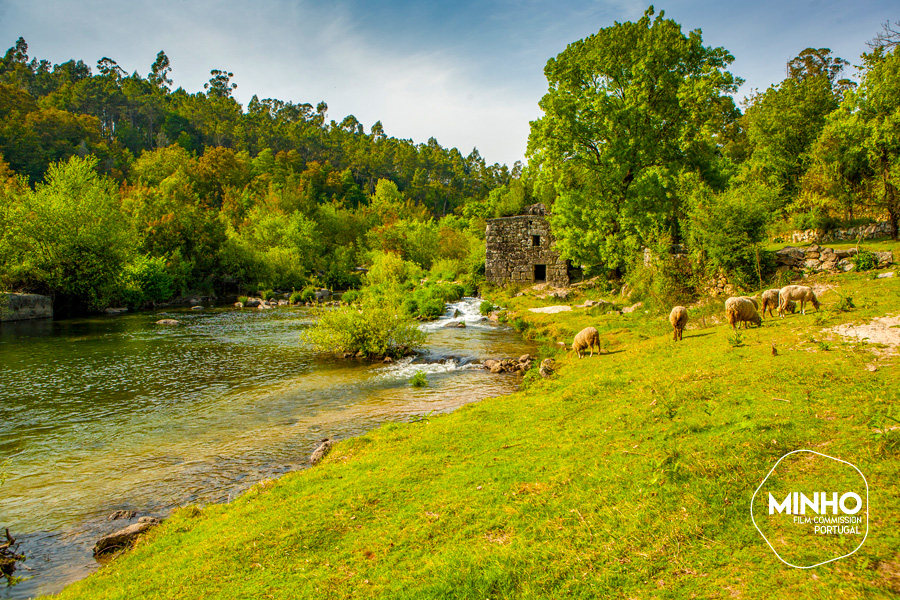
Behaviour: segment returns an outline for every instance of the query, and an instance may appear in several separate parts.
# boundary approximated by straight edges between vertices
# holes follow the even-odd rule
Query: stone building
[[[538,283],[547,283],[559,287],[569,285],[568,265],[552,247],[554,241],[546,215],[546,210],[543,204],[535,204],[525,208],[522,215],[487,220],[486,231],[486,278],[489,283],[502,286],[511,283],[533,284]]]

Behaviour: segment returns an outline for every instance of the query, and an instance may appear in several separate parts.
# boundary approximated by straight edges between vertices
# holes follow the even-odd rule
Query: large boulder
[[[11,321],[50,318],[54,317],[51,297],[35,294],[0,293],[0,321]]]

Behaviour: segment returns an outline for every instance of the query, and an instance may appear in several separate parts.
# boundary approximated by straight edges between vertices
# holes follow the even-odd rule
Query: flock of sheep
[[[748,322],[761,327],[762,317],[768,309],[769,317],[774,316],[772,312],[777,306],[779,316],[783,318],[786,312],[794,313],[796,309],[796,302],[800,303],[801,313],[805,315],[805,306],[807,302],[811,303],[818,312],[820,304],[812,288],[798,285],[790,285],[780,289],[771,289],[763,292],[760,298],[743,296],[728,298],[725,303],[725,312],[728,323],[736,330],[738,323],[747,328]],[[669,318],[674,330],[673,338],[677,341],[682,339],[682,333],[688,319],[686,308],[677,305],[670,313]],[[762,301],[762,311],[758,313]]]
[[[809,301],[818,311],[820,304],[813,290],[809,286],[790,285],[780,289],[771,289],[763,292],[759,298],[743,296],[727,298],[725,305],[725,313],[728,322],[735,330],[740,323],[745,327],[748,322],[761,327],[762,317],[768,309],[770,317],[774,316],[772,312],[775,308],[783,319],[785,312],[795,313],[796,301],[800,303],[801,313],[805,315],[805,305]],[[572,347],[580,359],[588,349],[593,357],[593,346],[597,346],[598,354],[600,349],[599,334],[595,327],[586,327],[575,336]],[[675,341],[680,341],[688,320],[688,312],[684,306],[675,306],[669,314],[669,320],[674,330],[673,337]],[[763,305],[760,312],[760,300]]]

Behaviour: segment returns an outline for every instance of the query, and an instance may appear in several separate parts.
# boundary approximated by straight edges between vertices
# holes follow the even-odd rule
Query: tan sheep
[[[579,358],[583,358],[583,351],[586,349],[590,349],[590,356],[593,357],[593,346],[596,345],[599,355],[600,349],[599,333],[595,327],[587,327],[578,333],[575,337],[571,348],[576,352]]]
[[[756,306],[751,299],[744,297],[731,297],[725,302],[726,314],[726,318],[729,324],[735,329],[737,324],[741,322],[745,328],[747,322],[761,326],[762,322],[761,318],[757,312]]]
[[[758,295],[755,296],[742,296],[742,298],[744,298],[752,302],[754,306],[759,311],[760,299]]]
[[[762,316],[765,316],[767,309],[770,317],[774,316],[772,312],[773,310],[777,310],[779,306],[779,296],[780,288],[776,289],[769,289],[762,293]]]
[[[783,319],[785,310],[788,310],[788,304],[792,301],[800,301],[801,314],[805,314],[805,303],[810,302],[818,312],[820,304],[815,294],[809,286],[790,285],[781,289],[779,295],[779,314]]]
[[[674,341],[682,340],[683,331],[688,321],[688,313],[686,308],[682,306],[676,306],[671,310],[669,317],[669,321],[674,329],[673,338]]]

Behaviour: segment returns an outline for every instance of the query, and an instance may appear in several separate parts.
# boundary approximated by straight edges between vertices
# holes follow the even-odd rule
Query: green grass
[[[62,593],[61,598],[760,598],[894,598],[900,582],[890,578],[900,560],[900,431],[891,428],[898,416],[897,357],[876,359],[868,346],[829,337],[822,327],[900,312],[900,281],[853,273],[817,279],[852,297],[855,308],[839,312],[837,292],[824,294],[822,311],[765,320],[763,327],[744,330],[740,346],[729,343],[730,327],[712,323],[715,303],[694,311],[682,342],[674,342],[664,314],[591,315],[585,309],[545,316],[523,310],[534,299],[497,297],[493,301],[517,312],[526,336],[548,342],[570,338],[585,325],[597,326],[608,352],[585,360],[556,350],[557,375],[547,380],[528,376],[525,391],[468,405],[448,415],[387,426],[337,445],[321,465],[258,485],[233,503],[178,511],[130,552]],[[789,568],[778,561],[750,522],[751,495],[780,456],[798,448],[815,449],[854,463],[868,478],[872,518],[866,544],[851,557],[808,571]]]

